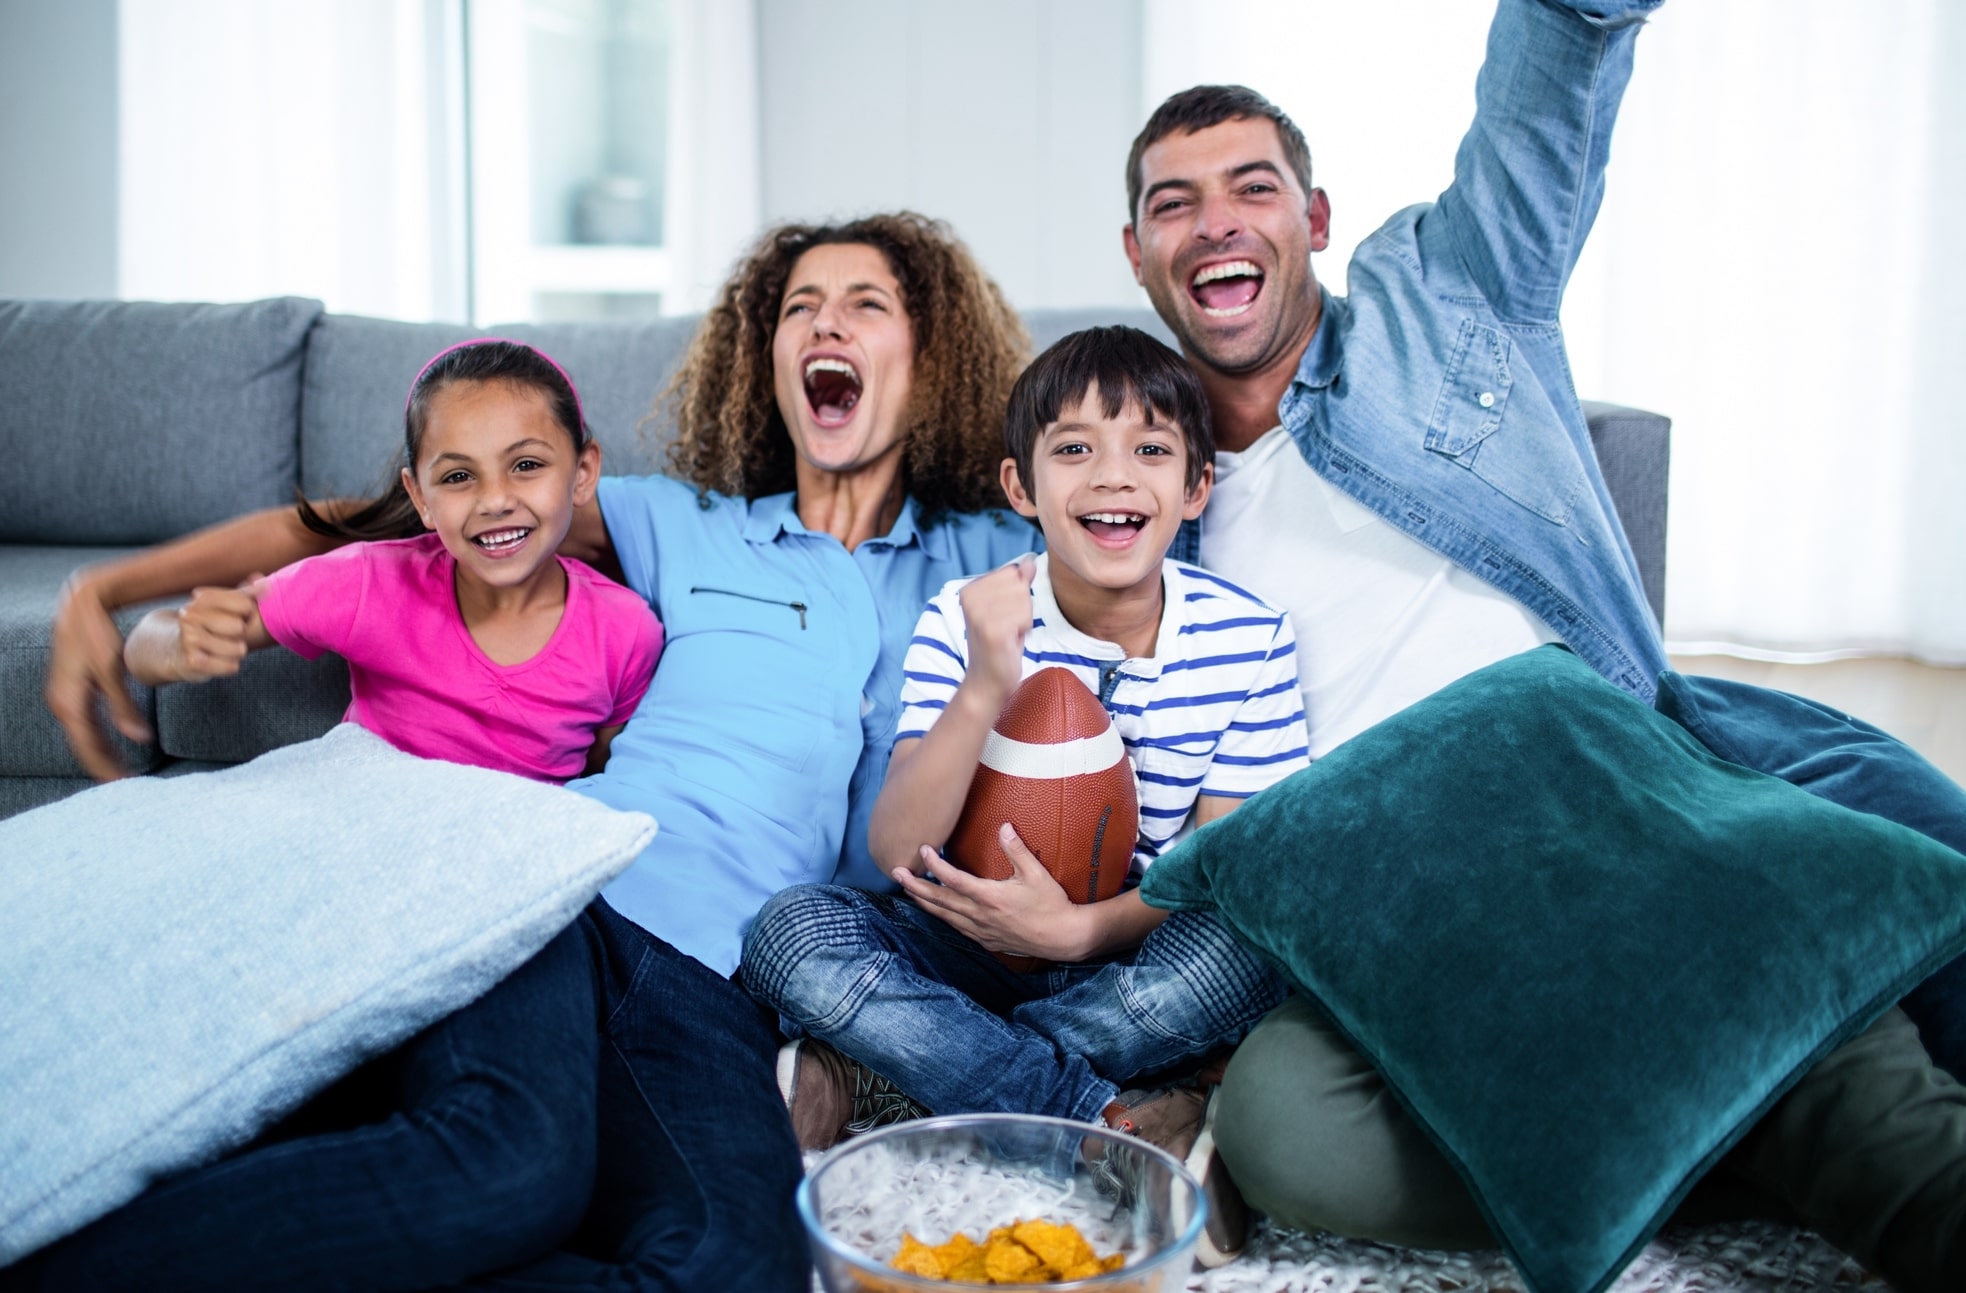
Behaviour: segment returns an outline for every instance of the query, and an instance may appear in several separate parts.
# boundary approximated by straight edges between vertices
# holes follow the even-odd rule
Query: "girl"
[[[405,411],[405,461],[390,492],[368,505],[301,507],[301,521],[324,537],[361,539],[235,588],[200,588],[183,610],[152,612],[131,636],[125,654],[130,671],[147,682],[198,681],[237,673],[246,651],[278,642],[310,658],[331,649],[349,660],[352,699],[346,717],[408,752],[558,781],[605,763],[608,742],[644,696],[665,635],[646,601],[555,550],[596,491],[599,461],[570,378],[545,354],[514,341],[480,339],[441,351],[414,380]],[[164,1182],[121,1210],[0,1274],[0,1288],[20,1289],[427,1287],[524,1261],[565,1241],[586,1209],[597,1173],[598,976],[595,935],[584,917],[488,994],[345,1078],[238,1153]]]
[[[647,691],[664,630],[644,599],[579,562],[556,554],[575,513],[595,496],[600,460],[569,378],[550,358],[522,342],[490,339],[460,343],[431,359],[413,383],[405,411],[405,465],[387,495],[337,518],[302,503],[302,520],[319,534],[366,540],[299,562],[240,588],[199,588],[183,609],[152,612],[131,634],[124,653],[131,674],[148,684],[234,675],[247,651],[279,643],[311,659],[330,649],[349,661],[352,698],[346,717],[407,752],[557,781],[604,767],[609,744]]]

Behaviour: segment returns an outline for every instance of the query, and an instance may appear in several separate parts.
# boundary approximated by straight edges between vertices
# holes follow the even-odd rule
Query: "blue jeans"
[[[1781,778],[1827,800],[1907,826],[1955,850],[1966,853],[1966,791],[1896,738],[1861,720],[1814,700],[1730,681],[1668,672],[1660,677],[1657,705],[1721,758]],[[1962,1082],[1966,1082],[1966,956],[1939,968],[1901,1002],[1934,1062]]]
[[[769,1019],[735,986],[597,902],[540,954],[481,999],[365,1068],[236,1155],[163,1184],[80,1232],[0,1273],[0,1289],[374,1289],[687,1290],[724,1287],[805,1293],[810,1267],[792,1199],[802,1167],[772,1072],[776,1038]]]
[[[808,1252],[793,1198],[804,1169],[773,1074],[777,1039],[771,1020],[741,989],[597,900],[583,917],[596,935],[603,1016],[599,1071],[599,1158],[592,1202],[576,1233],[559,1250],[524,1267],[472,1282],[473,1290],[697,1290],[718,1288],[805,1293],[811,1281]]]
[[[904,898],[835,886],[808,885],[783,891],[765,905],[745,939],[744,983],[759,1000],[779,1012],[787,1032],[816,1036],[879,1073],[934,1113],[1020,1111],[1094,1122],[1128,1080],[1178,1071],[1242,1036],[1286,995],[1281,977],[1210,915],[1175,912],[1134,951],[1113,959],[1052,966],[1028,975],[1009,970],[989,952]]]

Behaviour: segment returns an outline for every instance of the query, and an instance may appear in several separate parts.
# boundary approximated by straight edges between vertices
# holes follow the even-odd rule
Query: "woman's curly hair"
[[[974,511],[1003,504],[998,468],[1004,455],[1003,420],[1010,389],[1029,356],[1030,341],[1020,319],[946,223],[901,211],[830,225],[785,224],[766,233],[720,293],[656,406],[658,414],[673,410],[678,432],[668,452],[674,474],[702,489],[753,498],[794,489],[794,449],[774,395],[773,340],[786,283],[798,258],[813,247],[837,244],[866,245],[881,251],[898,281],[915,343],[909,406],[905,413],[901,484],[916,501],[926,522],[948,511]]]

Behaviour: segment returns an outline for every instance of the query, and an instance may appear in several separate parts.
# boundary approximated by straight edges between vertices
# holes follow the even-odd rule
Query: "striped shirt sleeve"
[[[1224,730],[1198,794],[1246,798],[1308,766],[1308,735],[1298,678],[1294,632],[1287,615],[1277,615],[1275,632],[1262,662],[1255,668],[1250,687]]]
[[[967,673],[966,633],[958,591],[967,580],[949,582],[929,603],[921,616],[904,657],[902,686],[899,701],[901,708],[895,740],[922,737],[938,719]]]

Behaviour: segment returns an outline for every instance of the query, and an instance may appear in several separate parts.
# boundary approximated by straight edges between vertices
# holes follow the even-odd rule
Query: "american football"
[[[952,862],[973,874],[989,879],[1008,879],[1014,871],[998,839],[999,826],[1007,821],[1075,903],[1087,903],[1118,895],[1127,876],[1138,831],[1138,803],[1134,772],[1121,739],[1099,699],[1067,669],[1048,666],[1025,679],[1012,694],[987,739],[963,809],[944,851]]]

